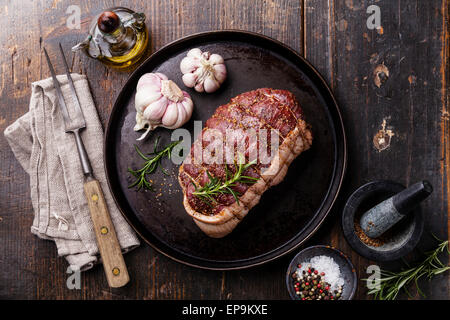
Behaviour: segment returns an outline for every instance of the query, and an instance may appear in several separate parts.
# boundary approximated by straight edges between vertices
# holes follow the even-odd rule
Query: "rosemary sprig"
[[[418,284],[419,279],[425,276],[430,280],[432,277],[450,270],[450,266],[444,265],[437,256],[445,250],[449,253],[449,241],[444,241],[438,240],[441,241],[436,249],[427,253],[426,254],[426,258],[420,263],[415,266],[398,272],[394,272],[383,270],[381,270],[381,276],[379,287],[371,290],[367,293],[374,296],[374,299],[383,300],[394,300],[402,289],[411,297],[407,289],[408,285],[413,282],[415,284],[418,293],[425,297],[425,295],[421,290]]]
[[[137,179],[127,188],[137,187],[137,191],[144,187],[144,189],[153,190],[152,183],[145,177],[149,174],[152,174],[161,164],[161,159],[166,155],[170,160],[172,150],[181,141],[176,141],[171,143],[163,149],[159,151],[157,151],[158,146],[160,137],[158,137],[155,142],[154,149],[152,153],[146,155],[139,149],[137,145],[134,146],[136,151],[141,158],[145,161],[144,165],[141,169],[133,170],[130,168],[127,170]],[[162,172],[167,175],[169,174],[161,167]]]
[[[240,154],[239,157],[239,164],[234,164],[236,169],[233,176],[226,165],[225,168],[226,177],[224,182],[220,181],[217,177],[212,176],[208,170],[207,173],[210,181],[203,186],[199,187],[192,181],[191,181],[195,188],[193,194],[212,207],[212,203],[216,203],[214,197],[220,194],[232,194],[237,203],[239,204],[239,198],[240,194],[232,189],[238,183],[251,184],[258,180],[258,178],[247,176],[242,174],[251,166],[256,164],[256,160],[250,162],[244,165],[245,158]]]

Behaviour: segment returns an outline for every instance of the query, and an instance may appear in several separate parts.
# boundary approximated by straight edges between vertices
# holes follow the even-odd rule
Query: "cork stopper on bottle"
[[[120,25],[120,19],[117,14],[111,11],[104,11],[99,17],[97,21],[98,27],[102,32],[107,33],[111,33],[115,31]]]

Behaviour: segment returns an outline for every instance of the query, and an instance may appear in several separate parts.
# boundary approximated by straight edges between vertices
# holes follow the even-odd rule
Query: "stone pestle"
[[[377,238],[388,230],[398,222],[405,217],[417,206],[431,194],[433,190],[432,185],[427,181],[425,180],[414,184],[388,199],[380,203],[363,214],[360,220],[360,226],[366,235],[372,238]]]

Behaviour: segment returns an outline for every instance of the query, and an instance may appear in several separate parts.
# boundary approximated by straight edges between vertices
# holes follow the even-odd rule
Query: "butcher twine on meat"
[[[283,180],[292,161],[302,152],[310,148],[312,141],[312,134],[308,125],[304,120],[301,108],[294,95],[286,90],[263,88],[241,94],[231,99],[229,103],[218,108],[211,118],[207,120],[205,127],[191,148],[190,154],[185,159],[179,170],[179,182],[183,190],[184,197],[183,204],[188,214],[193,217],[195,223],[209,236],[215,238],[220,238],[230,233],[246,215],[250,209],[258,203],[262,194],[270,187],[278,184]],[[231,174],[235,173],[236,165],[227,161],[223,161],[229,164],[210,161],[215,156],[203,151],[219,140],[225,157],[229,156],[230,149],[234,148],[232,154],[235,162],[239,155],[237,144],[244,143],[246,162],[250,160],[249,154],[260,147],[267,145],[268,161],[264,162],[261,158],[243,173],[258,180],[251,184],[238,183],[232,188],[239,197],[238,203],[232,194],[220,194],[214,198],[214,202],[208,203],[194,194],[196,188],[200,188],[209,181],[208,174],[225,182],[227,175],[225,165]],[[258,140],[256,145],[246,132],[251,132],[261,133],[267,143]],[[270,142],[274,138],[279,139],[278,148],[272,149]],[[236,138],[238,134],[237,141],[230,143],[231,148],[225,148],[227,139]],[[214,140],[210,136],[216,136],[219,132],[226,138]],[[201,156],[197,155],[199,148]]]

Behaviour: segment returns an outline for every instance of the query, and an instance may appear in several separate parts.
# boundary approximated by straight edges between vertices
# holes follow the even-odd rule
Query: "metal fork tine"
[[[70,117],[68,113],[67,107],[65,103],[64,97],[62,93],[60,85],[56,77],[56,74],[45,47],[43,47],[45,55],[49,68],[51,74],[58,98],[65,123],[71,121]]]
[[[75,107],[75,112],[77,112],[77,117],[79,114],[83,120],[84,123],[84,117],[82,111],[76,91],[70,72],[61,43],[59,43],[59,47],[63,62],[65,69],[66,75],[68,79],[69,86],[71,90],[73,100]]]

